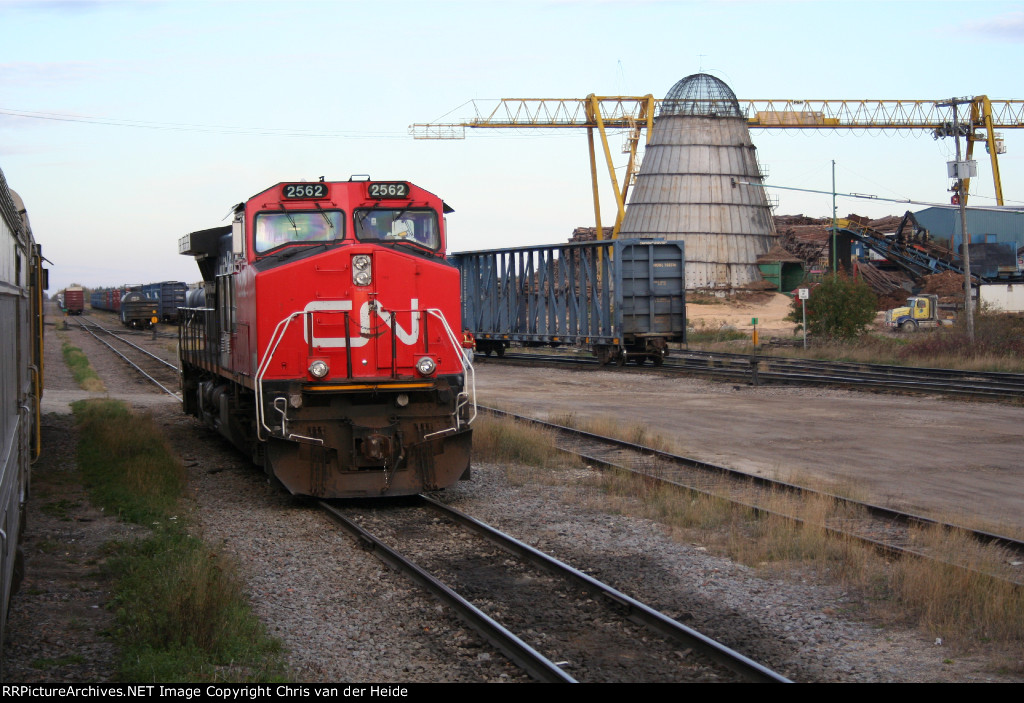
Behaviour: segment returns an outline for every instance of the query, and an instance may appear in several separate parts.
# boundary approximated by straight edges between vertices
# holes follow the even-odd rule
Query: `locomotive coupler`
[[[405,459],[402,437],[396,425],[381,427],[363,426],[351,424],[354,459],[356,465],[365,467],[382,466],[393,470]]]

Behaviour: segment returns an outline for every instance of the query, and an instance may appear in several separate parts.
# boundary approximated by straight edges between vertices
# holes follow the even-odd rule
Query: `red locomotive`
[[[475,406],[466,387],[472,388],[472,366],[454,331],[461,331],[459,270],[445,262],[445,214],[452,211],[440,198],[410,183],[353,178],[346,182],[279,183],[235,207],[233,225],[190,233],[179,241],[179,253],[195,256],[204,279],[205,307],[183,308],[180,337],[183,408],[228,438],[295,494],[334,498],[402,495],[443,488],[469,475],[471,429]]]

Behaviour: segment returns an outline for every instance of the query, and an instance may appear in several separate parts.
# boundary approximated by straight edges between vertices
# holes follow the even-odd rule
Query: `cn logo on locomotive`
[[[421,313],[418,309],[418,299],[410,299],[410,331],[406,331],[400,324],[395,315],[386,311],[377,300],[364,302],[359,308],[359,336],[350,337],[351,348],[361,347],[367,344],[370,338],[378,336],[384,332],[379,326],[380,321],[389,329],[393,329],[398,340],[405,345],[413,346],[419,339]],[[305,306],[304,312],[344,313],[352,310],[353,305],[351,300],[336,300],[332,301],[312,301]],[[346,347],[346,337],[318,337],[316,333],[316,325],[303,325],[304,341],[318,347]],[[371,322],[370,309],[374,310],[378,324],[376,330]],[[308,337],[312,334],[312,340]]]

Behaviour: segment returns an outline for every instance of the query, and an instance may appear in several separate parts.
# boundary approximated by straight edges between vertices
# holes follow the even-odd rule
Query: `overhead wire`
[[[351,130],[308,130],[289,128],[245,127],[225,125],[210,125],[121,119],[102,117],[31,111],[0,107],[0,115],[33,119],[143,129],[222,134],[231,134],[247,136],[311,138],[407,138],[406,132],[374,132]]]

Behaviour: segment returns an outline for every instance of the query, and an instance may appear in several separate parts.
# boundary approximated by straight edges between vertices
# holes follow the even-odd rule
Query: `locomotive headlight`
[[[395,402],[398,407],[406,407],[409,402],[409,395],[402,393],[395,398]]]
[[[361,254],[352,257],[352,277],[354,285],[363,286],[371,285],[372,279],[371,257],[369,255]]]
[[[436,365],[433,359],[429,357],[421,357],[416,363],[416,370],[423,376],[429,376],[433,374],[436,369]]]
[[[310,374],[319,379],[323,378],[328,374],[329,370],[328,364],[321,360],[316,360],[308,368]]]

